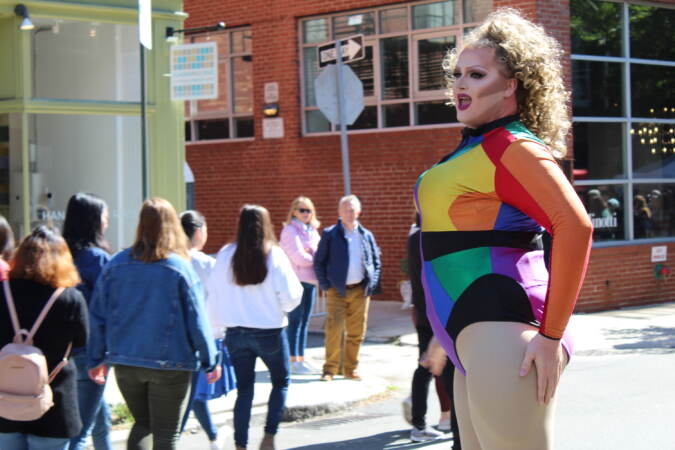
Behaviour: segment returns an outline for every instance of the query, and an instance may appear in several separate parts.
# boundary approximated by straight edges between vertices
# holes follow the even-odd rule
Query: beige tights
[[[519,376],[519,371],[527,345],[537,332],[535,328],[529,325],[515,322],[480,322],[469,325],[460,332],[456,344],[459,357],[467,373],[466,377],[456,370],[454,380],[454,399],[463,450],[552,450],[553,432],[553,420],[556,396],[546,405],[539,405],[536,398],[537,380],[534,365],[526,377]]]

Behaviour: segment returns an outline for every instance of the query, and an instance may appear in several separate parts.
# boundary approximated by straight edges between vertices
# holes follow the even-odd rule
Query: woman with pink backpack
[[[69,349],[85,345],[87,338],[87,308],[83,295],[74,287],[81,281],[67,245],[57,232],[45,226],[39,226],[21,242],[11,261],[8,285],[0,289],[0,347],[4,348],[0,354],[0,449],[23,450],[64,450],[68,448],[70,438],[79,434],[82,425],[78,408],[75,365],[70,360],[58,371],[59,364],[68,357]],[[2,353],[6,353],[7,344],[18,343],[24,339],[16,337],[15,329],[31,329],[41,314],[45,309],[49,309],[31,341],[23,343],[37,347],[46,357],[46,369],[53,378],[44,396],[53,395],[53,405],[49,408],[49,401],[43,406],[45,410],[34,420],[13,420],[6,418],[16,413],[17,408],[7,407],[8,400],[23,401],[24,394],[19,392],[22,379],[12,376],[3,361]],[[50,299],[55,299],[50,308],[44,308]]]

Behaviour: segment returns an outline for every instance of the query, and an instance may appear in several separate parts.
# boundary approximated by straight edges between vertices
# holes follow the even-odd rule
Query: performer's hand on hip
[[[566,363],[566,358],[560,340],[554,340],[545,337],[537,333],[527,346],[525,354],[520,370],[520,376],[525,376],[530,372],[533,362],[536,369],[537,379],[537,399],[540,404],[547,404],[554,395],[561,375]]]

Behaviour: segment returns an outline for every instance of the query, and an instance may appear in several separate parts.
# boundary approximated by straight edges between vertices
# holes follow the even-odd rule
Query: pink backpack
[[[62,361],[49,374],[46,357],[40,349],[32,345],[34,336],[53,304],[65,289],[57,288],[47,302],[30,330],[21,329],[19,323],[10,288],[9,283],[6,279],[3,283],[5,297],[15,333],[13,343],[6,344],[0,351],[0,417],[16,421],[31,421],[41,418],[53,405],[53,394],[49,384],[66,364],[73,343],[69,344]]]

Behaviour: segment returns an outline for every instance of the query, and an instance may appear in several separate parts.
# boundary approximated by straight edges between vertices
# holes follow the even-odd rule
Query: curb
[[[375,389],[369,389],[366,395],[361,396],[344,401],[327,401],[313,404],[291,405],[284,410],[281,422],[291,422],[302,421],[329,414],[337,413],[348,409],[359,403],[387,392],[388,388],[386,380],[373,376],[368,376],[367,388],[376,387]],[[225,428],[227,433],[233,433],[232,420],[233,409],[211,410],[212,422],[219,428]],[[256,426],[265,424],[267,412],[267,401],[253,403],[250,426]],[[111,440],[113,444],[118,444],[126,441],[131,427],[129,423],[128,427],[111,431]],[[184,433],[195,431],[200,432],[201,428],[195,417],[191,416],[186,425]],[[362,383],[346,380],[336,380],[329,383]],[[236,395],[236,390],[228,394],[229,395]]]

